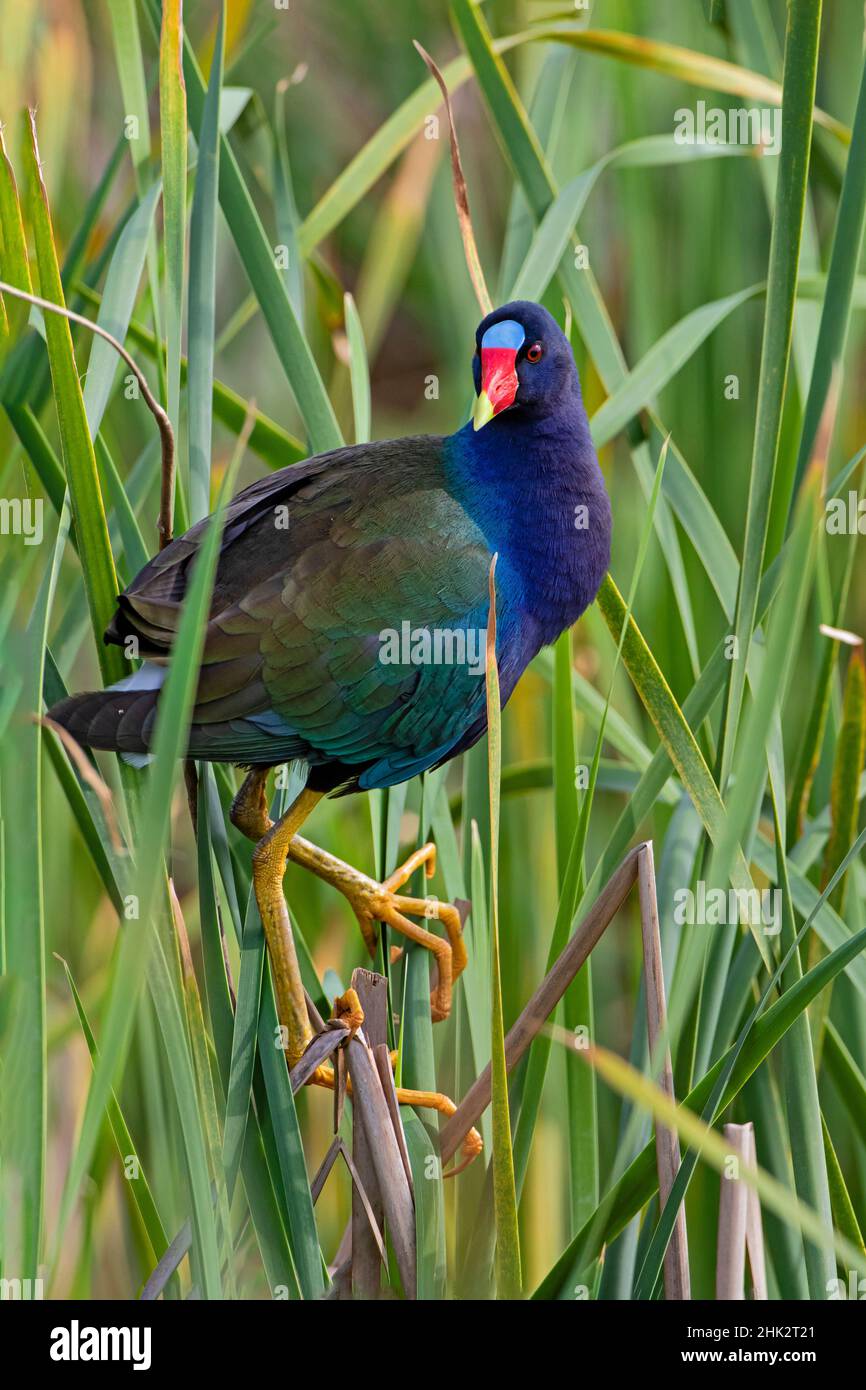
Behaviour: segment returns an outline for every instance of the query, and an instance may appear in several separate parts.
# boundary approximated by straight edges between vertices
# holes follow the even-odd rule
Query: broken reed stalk
[[[540,1031],[579,970],[625,900],[637,879],[639,858],[645,845],[641,844],[629,851],[597,897],[563,951],[506,1036],[505,1043],[506,1071],[511,1072]],[[476,1124],[491,1101],[491,1068],[489,1063],[469,1090],[454,1114],[443,1127],[440,1140],[443,1166],[457,1150],[471,1127]]]
[[[753,1124],[749,1122],[745,1124],[725,1124],[724,1135],[737,1162],[737,1172],[721,1177],[716,1275],[716,1300],[745,1301],[745,1264],[748,1251],[755,1300],[764,1301],[768,1298],[759,1196],[756,1191],[739,1176],[739,1164],[753,1167],[757,1164]]]
[[[408,1159],[395,1094],[389,1094],[385,1074],[394,1092],[387,1045],[378,1046],[375,1058],[360,1028],[347,1046],[349,1074],[352,1080],[354,1121],[380,1141],[370,1146],[370,1157],[405,1294],[414,1299],[416,1288],[416,1259],[414,1207]],[[628,852],[599,894],[558,959],[505,1038],[506,1071],[510,1074],[539,1032],[642,874],[647,884],[642,889],[642,921],[645,902],[655,904],[654,877],[650,842],[644,842]],[[441,1131],[440,1147],[443,1166],[455,1153],[470,1129],[491,1102],[491,1069],[488,1064]],[[343,1026],[326,1026],[308,995],[307,1006],[316,1035],[291,1074],[292,1092],[297,1092],[314,1070],[344,1042],[350,1030]],[[647,982],[648,1018],[651,1014],[663,1028],[664,1000],[662,993],[661,1010],[650,1002],[656,991],[656,966]],[[756,1289],[763,1284],[763,1245],[756,1246],[753,1267]],[[760,1208],[752,1216],[750,1229],[760,1230]],[[347,1260],[344,1252],[338,1269],[346,1283]],[[372,972],[357,971],[352,979],[358,995],[361,976]],[[688,1269],[679,1284],[687,1289]],[[656,954],[650,949],[647,957],[651,962]],[[344,1236],[341,1253],[349,1243]]]
[[[400,1151],[410,1190],[414,1199],[414,1184],[408,1150],[400,1112],[390,1050],[386,1042],[374,1047],[374,1058],[380,1078]]]
[[[160,433],[162,457],[161,494],[158,528],[161,550],[172,540],[172,523],[175,469],[175,441],[170,419],[151,391],[144,374],[122,343],[98,324],[74,311],[0,280],[0,295],[9,295],[41,309],[58,315],[86,329],[108,342],[122,358],[136,377],[144,401],[154,418]]]
[[[735,1172],[723,1174],[720,1189],[716,1276],[716,1300],[744,1300],[747,1205],[748,1188],[739,1178],[739,1162],[746,1162],[745,1125],[725,1124],[724,1135],[737,1166]]]
[[[443,75],[431,55],[414,39],[413,44],[439,87],[442,94],[449,130],[452,180],[457,216],[468,270],[482,315],[486,317],[492,311],[493,305],[486,283],[475,239],[469,206],[467,185],[463,171],[450,97]]]
[[[362,1028],[351,1035],[348,1025],[332,1020],[326,1025],[309,995],[304,994],[314,1037],[290,1076],[294,1094],[305,1084],[316,1067],[333,1054],[337,1064],[337,1049],[347,1042],[346,1057],[352,1088],[354,1159],[337,1136],[316,1176],[319,1191],[338,1154],[342,1154],[353,1182],[353,1214],[333,1266],[340,1285],[329,1296],[349,1299],[355,1281],[352,1266],[359,1258],[363,1288],[356,1290],[362,1298],[378,1297],[383,1253],[380,1232],[384,1215],[406,1298],[416,1297],[415,1212],[407,1150],[394,1094],[392,1108],[379,1057],[374,1055]],[[352,984],[375,1035],[387,1036],[387,988],[385,978],[360,968],[353,973]],[[391,1091],[393,1087],[387,1044],[380,1044],[375,1051],[384,1055]],[[355,1162],[363,1154],[361,1169]]]
[[[670,1049],[666,1038],[667,1028],[666,1005],[652,841],[648,841],[640,847],[638,858],[638,881],[642,935],[647,1025],[650,1062],[653,1072],[661,1060],[659,1086],[671,1100],[675,1100]],[[685,1209],[681,1202],[664,1260],[664,1284],[666,1301],[689,1300],[690,1284]],[[660,1210],[664,1208],[679,1169],[681,1158],[676,1130],[657,1124],[655,1128]],[[658,1055],[661,1046],[665,1049],[661,1059]]]
[[[372,1053],[361,1028],[353,1036],[346,1049],[349,1074],[352,1084],[353,1116],[356,1122],[360,1114],[365,1133],[372,1141],[369,1148],[390,1238],[399,1271],[405,1297],[413,1301],[416,1295],[416,1256],[414,1204],[386,1099]]]
[[[767,1284],[760,1198],[755,1188],[749,1184],[747,1206],[746,1243],[752,1277],[753,1296],[756,1301],[767,1301],[769,1297]],[[756,1144],[753,1125],[749,1122],[749,1128],[747,1161],[753,1168],[757,1166]]]
[[[359,1191],[353,1184],[351,1226],[351,1290],[356,1297],[368,1300],[378,1300],[381,1287],[381,1256]],[[352,986],[357,992],[364,1015],[364,1029],[373,1050],[387,1039],[387,983],[384,977],[363,969],[356,969],[352,976]],[[352,1142],[353,1159],[378,1227],[382,1228],[384,1211],[381,1193],[371,1150],[378,1138],[375,1134],[368,1136],[365,1128],[363,1107],[355,1105],[353,1109]]]

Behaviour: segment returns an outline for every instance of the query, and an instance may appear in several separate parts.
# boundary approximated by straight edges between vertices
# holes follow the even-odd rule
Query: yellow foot
[[[431,992],[431,1012],[434,1022],[447,1018],[451,1008],[452,985],[466,966],[467,956],[462,934],[462,923],[456,908],[435,898],[418,898],[402,895],[398,891],[420,867],[424,867],[428,879],[435,873],[435,845],[429,844],[416,851],[390,877],[380,884],[295,834],[288,851],[290,860],[307,868],[340,890],[352,906],[371,956],[375,953],[377,941],[375,922],[383,922],[409,939],[422,945],[436,955],[438,979]],[[409,919],[413,916],[441,922],[447,935],[447,941]]]
[[[300,822],[292,816],[293,824],[280,834],[280,852],[339,889],[352,906],[371,956],[375,954],[378,939],[374,923],[380,921],[431,951],[437,958],[438,979],[431,993],[431,1011],[434,1021],[442,1020],[450,1014],[452,986],[467,963],[460,916],[454,906],[434,898],[413,898],[398,892],[422,866],[429,879],[435,874],[436,850],[432,842],[417,850],[381,885],[294,833]],[[231,821],[261,849],[272,842],[276,831],[268,814],[266,791],[267,769],[253,769],[247,776],[234,801],[231,812]],[[447,941],[410,920],[411,916],[440,921],[446,931]],[[302,793],[305,813],[317,798],[317,794]]]
[[[419,1108],[432,1109],[447,1117],[453,1115],[457,1108],[452,1100],[442,1093],[394,1087],[398,1103]],[[334,1002],[332,1020],[348,1026],[350,1039],[363,1026],[364,1014],[356,991],[350,988],[345,994],[336,998]],[[469,1130],[463,1141],[461,1162],[451,1169],[443,1173],[443,1177],[450,1178],[464,1170],[482,1150],[482,1141],[479,1133],[474,1128]],[[334,1072],[332,1066],[319,1066],[306,1083],[333,1090],[335,1085]],[[391,1052],[392,1067],[396,1065],[397,1053]],[[351,1079],[347,1083],[347,1095],[352,1095]]]

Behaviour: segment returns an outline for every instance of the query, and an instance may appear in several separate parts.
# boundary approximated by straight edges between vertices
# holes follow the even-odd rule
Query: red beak
[[[489,347],[481,349],[481,365],[482,371],[481,390],[476,407],[476,429],[481,427],[487,420],[513,404],[519,384],[516,369],[516,350],[506,347]]]

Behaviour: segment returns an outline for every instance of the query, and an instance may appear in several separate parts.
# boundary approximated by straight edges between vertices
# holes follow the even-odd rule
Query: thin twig
[[[177,1272],[184,1257],[192,1247],[192,1225],[188,1219],[183,1222],[176,1235],[166,1249],[146,1281],[139,1296],[140,1301],[155,1301],[163,1291],[172,1276]],[[216,1202],[217,1194],[216,1184],[211,1182],[211,1200]],[[187,1297],[193,1296],[194,1285]]]
[[[406,1141],[399,1106],[394,1077],[391,1055],[387,1043],[381,1043],[373,1049],[375,1062],[381,1081],[410,1189],[414,1198],[414,1184]]]
[[[348,1044],[347,1057],[352,1086],[353,1112],[356,1118],[360,1111],[366,1136],[375,1136],[375,1142],[370,1144],[370,1153],[376,1173],[390,1239],[400,1274],[405,1298],[416,1298],[416,1258],[414,1205],[380,1079],[363,1031],[359,1029]]]
[[[111,790],[100,776],[80,745],[66,729],[48,717],[34,716],[35,721],[56,735],[74,764],[81,779],[92,789],[100,804],[107,827],[113,850],[118,854],[126,853],[120,833]]]
[[[182,1225],[174,1238],[147,1279],[140,1294],[140,1301],[155,1301],[164,1289],[192,1246],[192,1224],[188,1219]]]
[[[6,294],[63,317],[71,322],[84,327],[110,344],[130,368],[137,380],[143,397],[156,422],[160,433],[162,453],[162,473],[160,511],[158,525],[161,550],[169,543],[172,537],[172,518],[175,463],[175,441],[170,419],[151,391],[144,374],[122,343],[98,324],[72,310],[36,295],[22,290],[4,281],[0,281],[0,294]]]
[[[313,1000],[306,988],[304,992],[306,1006],[310,1024],[314,1034],[319,1034],[325,1029],[326,1025]],[[332,1024],[336,1021],[332,1020]]]
[[[660,1087],[675,1102],[671,1056],[666,1038],[667,1026],[665,993],[652,842],[648,841],[641,848],[638,864],[638,880],[642,929],[647,1027],[650,1059],[653,1068],[661,1061]],[[690,1299],[690,1284],[685,1209],[681,1202],[664,1260],[665,1297],[667,1301],[681,1301]],[[664,1207],[679,1170],[681,1160],[678,1137],[675,1129],[655,1124],[660,1209]],[[664,1057],[659,1060],[657,1053],[663,1044]]]
[[[353,1194],[357,1194],[363,1206],[367,1221],[377,1245],[381,1261],[387,1269],[387,1258],[381,1228],[374,1213],[372,1206],[352,1157],[345,1143],[341,1140],[341,1152],[353,1184]]]
[[[636,880],[639,854],[643,846],[637,846],[627,854],[601,891],[565,948],[505,1038],[506,1070],[511,1072],[544,1025],[568,987],[626,898]],[[479,1119],[491,1101],[491,1068],[489,1064],[469,1089],[454,1114],[443,1128],[440,1138],[441,1157],[443,1164],[454,1154],[469,1130]]]
[[[342,1141],[339,1135],[335,1135],[321,1164],[310,1184],[310,1192],[313,1205],[316,1205],[327,1178],[342,1148]]]
[[[369,1230],[372,1234],[377,1252],[377,1272],[380,1264],[387,1266],[387,1258],[380,1226],[361,1178],[347,1146],[339,1135],[335,1135],[323,1162],[310,1185],[313,1204],[316,1204],[330,1172],[338,1156],[343,1157],[353,1185],[353,1196],[358,1196]]]
[[[343,1024],[333,1028],[325,1028],[315,1035],[296,1065],[290,1072],[290,1079],[293,1095],[297,1093],[319,1066],[338,1049],[348,1036],[349,1030]]]
[[[489,314],[493,307],[480,261],[470,213],[467,186],[462,166],[449,92],[442,73],[431,56],[417,40],[413,40],[414,46],[425,63],[442,93],[449,128],[452,178],[456,208],[467,266],[479,306],[483,315]]]

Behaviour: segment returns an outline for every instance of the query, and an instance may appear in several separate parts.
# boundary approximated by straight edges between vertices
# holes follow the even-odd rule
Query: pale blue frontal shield
[[[506,319],[493,324],[484,334],[481,343],[483,349],[495,348],[510,349],[517,352],[525,340],[525,332],[523,328],[517,321]]]

